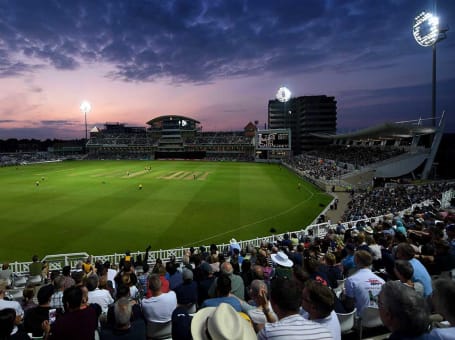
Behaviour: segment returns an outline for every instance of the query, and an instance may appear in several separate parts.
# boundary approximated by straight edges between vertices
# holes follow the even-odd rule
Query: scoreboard
[[[256,134],[256,150],[291,150],[291,135],[289,129],[275,129],[273,130],[258,130]]]

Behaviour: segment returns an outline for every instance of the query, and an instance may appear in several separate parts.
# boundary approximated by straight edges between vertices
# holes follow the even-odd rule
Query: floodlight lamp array
[[[439,18],[431,13],[423,11],[415,17],[413,27],[413,35],[415,39],[418,44],[424,47],[428,47],[434,45],[438,41],[440,32],[439,25]]]
[[[88,101],[84,100],[81,104],[80,106],[80,110],[84,113],[86,114],[87,113],[91,111],[91,105]]]
[[[276,94],[276,99],[279,101],[284,103],[288,101],[291,97],[291,92],[288,88],[284,87],[280,87],[278,90],[278,92]]]

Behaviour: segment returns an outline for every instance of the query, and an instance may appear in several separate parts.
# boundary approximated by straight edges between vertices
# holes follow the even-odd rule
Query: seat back
[[[147,321],[147,339],[150,340],[159,340],[172,338],[172,325],[171,321],[165,322],[164,323],[154,322]]]
[[[23,297],[23,290],[22,288],[19,288],[15,289],[11,289],[6,291],[6,295],[12,300],[16,301],[20,301]]]
[[[383,325],[382,321],[379,314],[379,308],[367,307],[362,311],[361,318],[361,326],[363,327],[370,328],[377,327]]]
[[[37,275],[33,276],[30,276],[28,279],[28,280],[27,284],[32,285],[38,285],[42,283],[42,279],[41,275]]]
[[[18,287],[25,287],[27,280],[25,276],[15,276],[13,281],[13,285],[15,288]]]
[[[347,313],[337,313],[337,315],[340,325],[341,333],[345,333],[349,331],[354,327],[355,323],[356,311],[358,311],[354,308],[353,312]]]
[[[342,290],[344,289],[345,279],[341,279],[343,280],[337,280],[337,284],[339,285],[336,287]]]

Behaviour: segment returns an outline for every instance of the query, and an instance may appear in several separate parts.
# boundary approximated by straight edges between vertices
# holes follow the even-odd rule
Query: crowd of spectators
[[[67,158],[48,152],[21,152],[17,153],[6,153],[0,154],[0,166],[17,166],[27,164],[47,162],[53,162],[62,160]],[[73,158],[75,156],[70,156]]]
[[[447,182],[441,182],[439,183],[432,183],[420,185],[402,185],[387,187],[376,187],[369,191],[359,192],[352,192],[351,199],[348,205],[348,209],[344,212],[343,221],[349,221],[382,215],[391,214],[395,214],[408,208],[415,204],[430,200],[436,202],[441,199],[442,193],[448,190],[455,189],[455,183]]]
[[[405,152],[405,150],[401,148],[391,147],[371,147],[338,145],[328,145],[328,146],[319,148],[315,150],[308,152],[307,155],[318,157],[325,160],[331,160],[337,163],[349,164],[356,169],[361,167],[388,159],[399,155]]]
[[[343,175],[350,172],[346,166],[340,166],[334,161],[330,160],[326,160],[319,157],[301,154],[293,158],[288,163],[295,169],[302,172],[307,176],[313,179],[318,180],[327,181],[331,180],[338,179]]]

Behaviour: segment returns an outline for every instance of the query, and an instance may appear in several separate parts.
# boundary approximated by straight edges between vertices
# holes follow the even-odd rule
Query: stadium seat
[[[345,279],[341,280],[337,280],[338,286],[334,289],[333,290],[337,297],[339,298],[340,296],[343,291],[345,282]]]
[[[41,275],[34,275],[36,276],[31,276],[28,278],[28,282],[27,283],[31,285],[40,285],[42,283],[42,279]]]
[[[348,313],[337,313],[337,315],[340,325],[341,333],[343,334],[351,331],[355,325],[356,307],[352,312]]]
[[[147,340],[157,340],[172,339],[172,325],[171,321],[163,323],[153,322],[147,321]]]
[[[378,327],[383,325],[382,321],[379,314],[379,308],[368,307],[363,310],[361,315],[359,319],[358,318],[359,339],[362,339],[363,329],[366,328],[373,328]]]
[[[23,297],[23,289],[21,288],[17,288],[15,289],[11,289],[6,291],[7,296],[11,299],[17,301],[21,300]]]
[[[15,274],[14,279],[13,285],[15,288],[24,287],[26,285],[27,281],[26,277],[24,276],[16,276]]]

